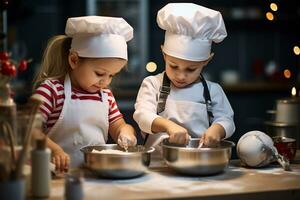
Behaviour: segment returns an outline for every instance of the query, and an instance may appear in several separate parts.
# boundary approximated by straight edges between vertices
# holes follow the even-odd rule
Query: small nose
[[[99,84],[103,86],[106,86],[110,84],[111,79],[108,77],[103,77],[103,78],[99,80]]]
[[[180,81],[185,79],[186,77],[185,73],[179,72],[177,75],[177,79],[180,80]]]

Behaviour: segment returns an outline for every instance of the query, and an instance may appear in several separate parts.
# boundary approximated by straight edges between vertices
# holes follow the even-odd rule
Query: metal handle
[[[284,156],[279,154],[276,148],[274,147],[273,146],[272,151],[273,153],[275,158],[277,161],[282,167],[285,171],[291,171],[290,164],[289,160]]]

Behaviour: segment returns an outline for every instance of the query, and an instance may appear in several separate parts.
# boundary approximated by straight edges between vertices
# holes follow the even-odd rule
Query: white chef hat
[[[191,3],[169,3],[157,12],[157,22],[160,28],[166,30],[163,51],[167,54],[182,59],[194,61],[203,61],[208,59],[210,55],[212,41],[217,43],[222,41],[227,35],[226,29],[224,23],[221,13],[211,9]]]
[[[95,16],[85,16],[83,17],[79,17],[69,18],[67,21],[65,31],[66,35],[72,37],[71,50],[76,51],[80,57],[86,57],[99,58],[108,57],[114,57],[119,58],[128,59],[127,52],[127,42],[133,38],[133,28],[122,18],[111,17]]]

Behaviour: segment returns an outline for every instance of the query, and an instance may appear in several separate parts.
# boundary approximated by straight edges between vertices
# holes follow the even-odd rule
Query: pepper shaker
[[[65,200],[83,200],[83,195],[84,197],[83,190],[83,180],[81,175],[79,172],[79,175],[76,175],[66,174],[65,179]]]

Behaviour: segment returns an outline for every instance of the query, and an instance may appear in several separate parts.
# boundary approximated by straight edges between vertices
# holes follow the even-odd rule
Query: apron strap
[[[209,127],[210,125],[211,127],[212,122],[214,117],[212,111],[212,103],[210,94],[206,81],[203,76],[202,73],[200,75],[201,81],[203,85],[204,90],[203,91],[203,95],[205,100],[206,108],[208,116]]]
[[[165,106],[167,98],[170,92],[170,80],[167,76],[165,72],[163,75],[163,79],[162,86],[160,88],[160,92],[158,101],[157,110],[157,115],[165,110]],[[149,135],[150,134],[145,133],[145,137],[143,145],[147,142]]]
[[[165,106],[167,98],[170,93],[170,80],[167,76],[166,73],[164,73],[163,78],[162,86],[160,88],[160,92],[158,101],[157,110],[157,114],[158,114],[164,111],[165,110]]]
[[[64,81],[64,86],[65,100],[67,99],[70,100],[72,95],[72,87],[70,78],[69,74],[66,74]]]
[[[167,98],[170,93],[170,79],[167,77],[166,72],[163,75],[163,82],[161,88],[160,86],[160,91],[158,103],[157,108],[157,114],[158,114],[164,111]],[[200,74],[201,81],[204,89],[203,92],[203,96],[205,100],[206,108],[208,116],[209,127],[210,126],[211,126],[213,118],[214,118],[212,111],[212,103],[210,94],[206,81],[203,76],[204,75]],[[149,136],[149,134],[146,134],[144,142],[144,146]]]

